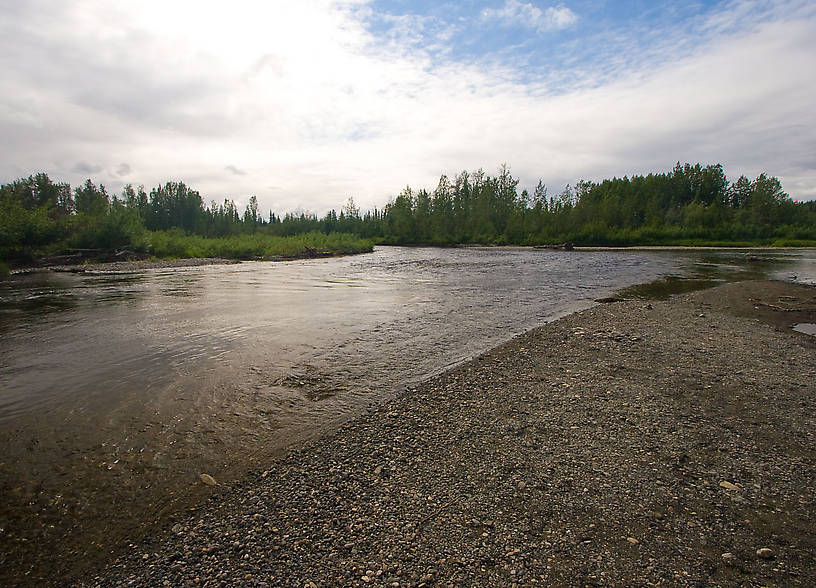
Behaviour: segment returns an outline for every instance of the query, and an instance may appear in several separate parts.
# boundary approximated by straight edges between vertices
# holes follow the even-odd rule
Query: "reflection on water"
[[[658,253],[662,255],[673,255],[678,264],[677,271],[665,275],[655,280],[623,288],[616,295],[621,298],[652,299],[666,299],[673,295],[695,291],[716,286],[725,282],[773,278],[804,283],[816,284],[816,252],[805,250],[769,250],[744,252],[739,250],[701,250],[697,251],[676,251]]]
[[[201,471],[228,482],[268,454],[346,419],[399,389],[530,328],[633,284],[663,279],[664,291],[742,277],[813,277],[813,255],[788,252],[754,259],[742,253],[613,252],[565,252],[495,248],[479,249],[379,248],[373,253],[349,258],[160,269],[119,275],[33,274],[0,283],[0,435],[6,456],[0,468],[2,500],[0,549],[26,549],[24,560],[46,567],[50,549],[87,549],[90,542],[101,545],[100,552],[142,528],[143,523],[193,500]],[[79,566],[77,558],[63,558],[66,566]]]

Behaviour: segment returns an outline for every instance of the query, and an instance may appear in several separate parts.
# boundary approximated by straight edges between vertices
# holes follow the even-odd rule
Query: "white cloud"
[[[502,8],[487,8],[482,11],[482,18],[487,21],[496,20],[503,23],[535,29],[541,32],[566,28],[574,24],[578,19],[577,15],[567,7],[562,4],[554,7],[548,7],[543,10],[531,2],[521,2],[517,0],[506,0]]]
[[[794,12],[715,36],[684,59],[639,63],[637,70],[592,79],[593,71],[584,72],[581,86],[554,96],[544,83],[521,84],[509,69],[432,57],[415,43],[409,50],[392,39],[383,44],[364,27],[360,14],[367,6],[316,0],[280,5],[237,0],[225,5],[194,3],[32,0],[14,5],[14,19],[0,18],[0,125],[0,182],[43,170],[57,180],[78,184],[88,176],[80,170],[99,169],[92,177],[114,191],[123,184],[121,161],[131,166],[126,180],[152,187],[169,180],[183,180],[209,201],[230,197],[242,202],[255,193],[263,210],[288,211],[299,207],[320,212],[340,206],[351,194],[362,207],[381,206],[406,184],[433,187],[441,174],[509,162],[527,187],[542,178],[555,189],[580,177],[592,179],[671,168],[675,161],[722,162],[730,176],[767,171],[780,177],[793,196],[816,198],[814,115],[816,37],[812,18]]]

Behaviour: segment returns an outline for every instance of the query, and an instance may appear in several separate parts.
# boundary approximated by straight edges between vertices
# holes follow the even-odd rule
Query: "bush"
[[[121,207],[116,207],[105,216],[92,217],[81,215],[77,217],[78,231],[71,240],[71,244],[78,248],[111,250],[118,249],[127,249],[135,251],[146,251],[148,246],[147,233],[141,222],[138,211]]]

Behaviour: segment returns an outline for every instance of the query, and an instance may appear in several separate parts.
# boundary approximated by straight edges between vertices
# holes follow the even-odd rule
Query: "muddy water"
[[[694,254],[635,252],[562,252],[510,249],[464,249],[380,248],[371,254],[339,259],[161,269],[114,275],[32,274],[0,284],[0,537],[0,578],[55,578],[87,573],[131,540],[154,533],[212,490],[198,478],[204,472],[226,485],[280,450],[338,424],[409,385],[532,327],[579,308],[627,286],[647,282],[729,279],[740,276],[761,277],[798,268],[796,255],[750,261],[744,254]]]

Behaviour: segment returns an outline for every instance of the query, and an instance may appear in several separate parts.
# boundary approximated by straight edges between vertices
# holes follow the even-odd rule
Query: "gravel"
[[[409,390],[328,435],[292,451],[229,488],[216,482],[205,505],[157,537],[137,541],[97,576],[85,579],[88,586],[251,586],[642,585],[703,586],[816,585],[816,437],[816,338],[789,329],[794,322],[816,322],[816,288],[773,282],[745,282],[660,301],[626,301],[600,305],[546,325]]]
[[[47,270],[60,272],[101,274],[138,272],[150,269],[161,269],[185,267],[194,267],[208,265],[219,265],[240,263],[239,261],[221,258],[183,258],[177,259],[135,260],[64,265],[50,266],[25,270],[23,271],[42,271]]]

